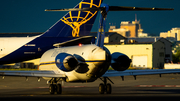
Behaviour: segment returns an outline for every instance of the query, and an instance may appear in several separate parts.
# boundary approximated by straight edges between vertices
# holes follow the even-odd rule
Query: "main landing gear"
[[[53,93],[57,92],[57,94],[61,94],[62,92],[62,88],[61,84],[50,84],[49,89],[50,94],[55,94]]]
[[[114,83],[107,77],[102,77],[104,78],[100,78],[103,82],[104,83],[100,83],[99,86],[99,92],[100,94],[104,94],[106,91],[107,94],[111,94],[112,90],[111,84],[106,82],[108,81],[106,80],[109,80],[113,85]],[[59,80],[60,82],[60,79],[54,78],[53,78],[48,82],[50,83],[49,88],[50,95],[51,94],[55,94],[55,91],[57,94],[61,94],[62,92],[62,85],[57,83]]]
[[[99,92],[100,94],[104,94],[106,91],[107,94],[111,94],[112,90],[111,84],[106,82],[108,81],[106,80],[109,80],[113,85],[114,83],[107,77],[102,77],[104,78],[99,78],[105,83],[100,83],[99,86]]]
[[[62,92],[62,88],[61,84],[57,84],[58,80],[55,78],[53,78],[53,79],[48,82],[50,82],[49,89],[50,94],[55,94],[55,91],[57,94],[61,94]]]

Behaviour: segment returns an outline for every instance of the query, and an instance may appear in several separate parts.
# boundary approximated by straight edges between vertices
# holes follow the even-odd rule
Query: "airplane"
[[[49,49],[54,48],[53,44],[66,42],[66,41],[74,39],[77,39],[76,43],[71,43],[73,44],[77,44],[81,42],[83,44],[92,43],[90,42],[94,43],[95,38],[93,37],[87,36],[90,32],[95,20],[97,15],[97,11],[83,12],[74,11],[70,11],[65,15],[51,27],[46,31],[43,34],[31,37],[6,37],[0,38],[0,65],[5,64],[16,63],[29,60],[36,59],[41,57],[43,53]],[[97,0],[98,1],[94,1],[90,8],[93,7],[99,7],[101,3]],[[81,8],[82,4],[80,3],[73,8]],[[89,7],[89,5],[83,5],[83,7]],[[75,16],[79,17],[76,19],[72,18]],[[84,2],[86,1],[81,1]]]
[[[159,10],[172,10],[174,9],[158,8],[148,8],[132,7],[112,6],[102,3],[102,0],[84,0],[79,4],[82,4],[80,8],[60,9],[46,9],[46,11],[76,11],[79,13],[84,12],[89,13],[92,11],[100,11],[100,16],[99,27],[97,37],[95,44],[91,43],[92,44],[71,45],[79,39],[70,40],[63,43],[57,43],[53,45],[55,48],[49,49],[41,56],[38,71],[0,71],[0,75],[4,77],[7,76],[20,76],[28,78],[29,77],[37,77],[38,79],[42,78],[48,81],[49,85],[49,90],[50,94],[56,94],[54,93],[61,94],[62,92],[62,87],[61,82],[65,81],[70,83],[75,82],[81,83],[84,82],[93,82],[98,79],[101,79],[103,83],[99,83],[99,93],[102,94],[106,93],[111,95],[112,89],[111,84],[106,82],[109,81],[113,84],[113,81],[108,77],[116,76],[120,76],[123,78],[124,76],[131,75],[135,77],[138,75],[160,74],[171,73],[180,73],[180,69],[173,70],[167,69],[144,70],[126,70],[130,67],[131,60],[128,56],[120,52],[116,52],[111,54],[107,48],[103,46],[104,44],[105,24],[108,11],[139,11],[146,10],[144,11]],[[98,1],[100,5],[99,7],[92,7],[95,1]],[[115,70],[112,71],[107,71],[110,66]],[[73,19],[79,19],[80,16],[74,16]],[[82,7],[85,5],[89,5],[89,7]],[[68,19],[67,17],[62,19]],[[69,19],[72,20],[72,18]],[[69,23],[66,24],[69,25]]]

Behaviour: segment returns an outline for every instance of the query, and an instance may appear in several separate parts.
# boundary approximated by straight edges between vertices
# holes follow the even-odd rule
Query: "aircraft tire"
[[[50,94],[54,94],[55,92],[55,85],[51,84],[50,83],[49,90]]]
[[[105,86],[102,82],[99,86],[99,92],[100,94],[104,94],[105,90]]]
[[[106,92],[107,94],[111,94],[112,90],[111,84],[108,83],[106,86]]]
[[[61,84],[57,84],[56,87],[57,94],[61,94],[62,92],[62,88]]]

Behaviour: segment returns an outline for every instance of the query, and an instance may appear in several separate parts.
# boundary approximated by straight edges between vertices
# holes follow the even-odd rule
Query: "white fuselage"
[[[109,55],[101,48],[95,45],[84,45],[80,46],[76,46],[57,48],[46,51],[41,58],[40,63],[39,70],[52,70],[56,71],[61,74],[63,74],[67,76],[66,81],[69,82],[75,82],[79,81],[83,82],[93,81],[97,79],[97,78],[101,76],[106,72],[109,67],[110,63],[110,55]],[[79,73],[75,70],[77,69],[67,72],[63,71],[57,67],[56,63],[56,59],[55,61],[57,55],[61,53],[67,53],[73,55],[79,62],[79,64],[86,64],[88,69],[87,72]],[[80,66],[81,69],[86,68],[81,65]]]
[[[2,58],[7,55],[13,52],[18,49],[24,45],[25,45],[29,42],[38,37],[39,36],[35,36],[33,37],[8,37],[0,38],[0,58]]]

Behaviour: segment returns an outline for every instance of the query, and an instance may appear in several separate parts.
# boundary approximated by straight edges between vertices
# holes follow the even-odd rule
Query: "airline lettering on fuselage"
[[[64,17],[61,19],[64,23],[68,25],[73,29],[72,32],[72,37],[79,37],[80,27],[82,25],[88,21],[93,17],[96,15],[97,11],[77,11],[78,13],[79,14],[75,13],[74,13],[70,11],[69,13],[69,17]],[[96,8],[100,7],[100,5],[102,1],[100,0],[99,5],[93,4],[93,0],[90,1],[92,2],[80,2],[79,6],[80,10],[83,6],[84,5],[89,5],[90,7],[90,8],[94,7],[98,7]],[[82,13],[86,13],[86,16],[85,17],[81,17]]]
[[[55,57],[56,56],[60,53],[69,51],[65,49],[57,49],[59,50],[55,50],[51,56],[51,57]]]
[[[37,52],[24,52],[24,54],[35,54]]]
[[[24,46],[36,46],[36,44],[27,44]]]

